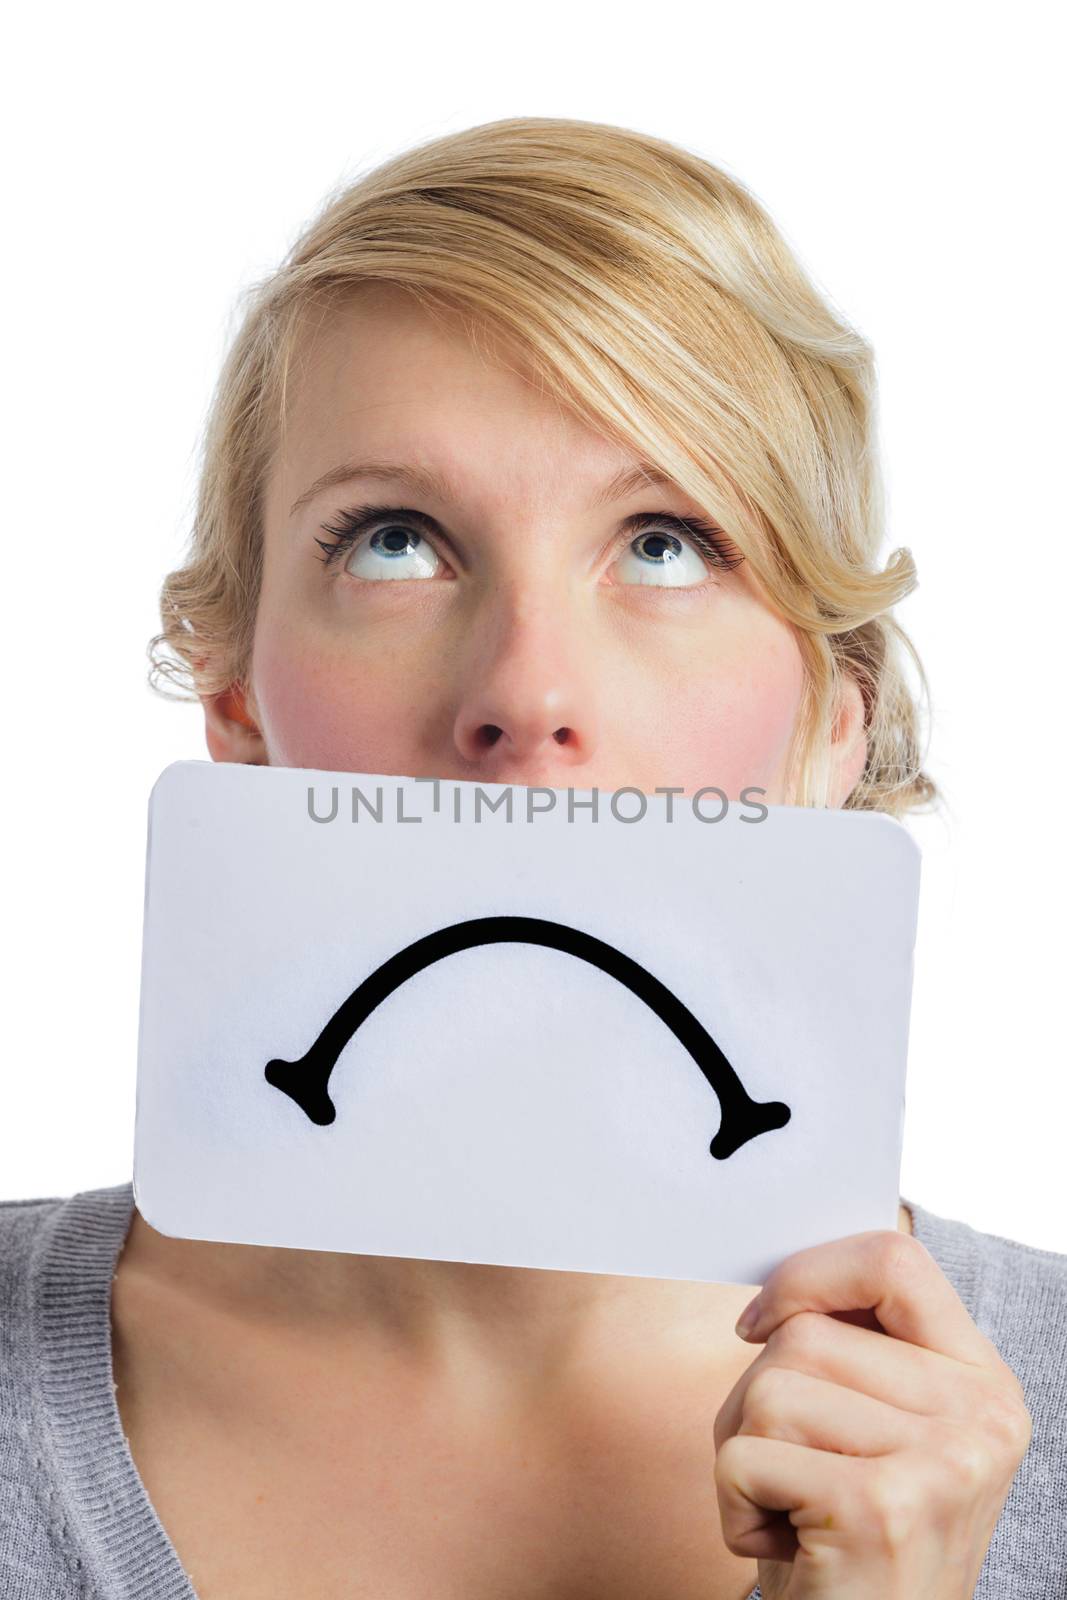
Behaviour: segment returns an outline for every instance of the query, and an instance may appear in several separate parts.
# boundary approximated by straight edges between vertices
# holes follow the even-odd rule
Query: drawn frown
[[[511,942],[541,945],[583,959],[621,982],[658,1015],[692,1057],[719,1101],[722,1121],[708,1148],[715,1159],[725,1160],[758,1135],[785,1126],[791,1119],[790,1107],[780,1101],[754,1102],[714,1039],[675,994],[638,962],[591,934],[555,921],[533,917],[501,915],[464,920],[423,936],[389,958],[354,989],[329,1019],[307,1052],[295,1062],[274,1058],[265,1065],[265,1081],[290,1097],[316,1126],[333,1124],[337,1113],[328,1091],[329,1079],[340,1054],[369,1014],[404,982],[437,961],[460,951],[492,943]]]

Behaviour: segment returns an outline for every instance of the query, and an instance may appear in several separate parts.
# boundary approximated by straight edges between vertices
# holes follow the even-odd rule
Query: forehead
[[[427,467],[452,481],[474,500],[485,491],[496,501],[540,495],[588,500],[617,472],[638,465],[638,454],[591,428],[539,382],[522,350],[484,322],[468,327],[458,312],[426,308],[392,284],[372,284],[306,322],[298,337],[288,382],[286,427],[272,470],[271,496],[288,506],[310,483],[342,462],[386,458]]]

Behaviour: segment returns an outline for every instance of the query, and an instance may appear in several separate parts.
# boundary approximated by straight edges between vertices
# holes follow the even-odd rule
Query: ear
[[[251,690],[235,684],[213,696],[201,696],[205,717],[205,737],[213,761],[269,765],[265,741],[258,727],[258,716]]]
[[[864,702],[859,684],[850,672],[843,677],[831,744],[831,758],[832,774],[828,804],[836,808],[841,807],[855,788],[863,773],[868,751],[868,744],[864,723]]]

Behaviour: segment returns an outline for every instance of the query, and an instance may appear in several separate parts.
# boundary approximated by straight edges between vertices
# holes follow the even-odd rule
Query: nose
[[[593,760],[597,744],[596,713],[586,651],[579,648],[579,620],[571,615],[563,595],[555,591],[537,596],[501,591],[487,605],[487,614],[478,618],[472,633],[474,643],[464,663],[462,699],[454,724],[454,743],[463,762],[486,781],[568,786],[575,770]]]

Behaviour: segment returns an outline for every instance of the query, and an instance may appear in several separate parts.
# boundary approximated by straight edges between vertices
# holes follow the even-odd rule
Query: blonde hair
[[[161,590],[161,631],[149,642],[151,688],[162,677],[205,696],[247,685],[262,563],[261,494],[285,421],[289,371],[305,318],[376,279],[404,287],[428,310],[457,310],[472,341],[490,327],[521,348],[542,387],[592,428],[653,462],[706,510],[747,559],[770,601],[794,629],[805,665],[805,692],[792,749],[793,805],[827,805],[830,746],[846,672],[862,690],[868,750],[865,768],[845,806],[901,813],[940,800],[918,747],[918,707],[903,670],[907,651],[928,700],[927,680],[914,646],[889,612],[917,583],[910,550],[897,548],[882,571],[876,562],[884,533],[884,495],[876,436],[876,391],[872,348],[821,296],[762,207],[739,182],[697,155],[641,132],[582,120],[524,117],[491,122],[433,140],[394,158],[332,195],[274,273],[248,291],[248,304],[223,366],[207,419],[194,527],[186,563],[168,575]]]

